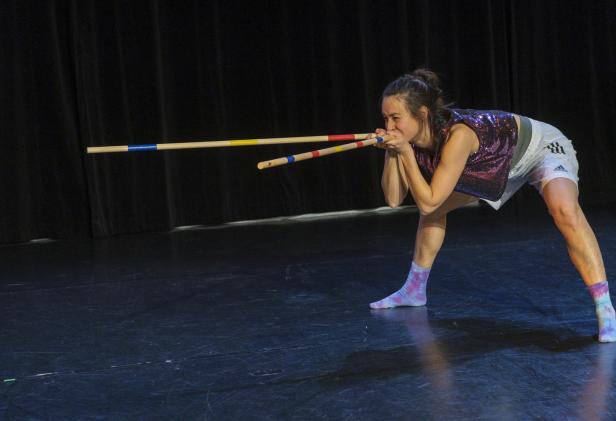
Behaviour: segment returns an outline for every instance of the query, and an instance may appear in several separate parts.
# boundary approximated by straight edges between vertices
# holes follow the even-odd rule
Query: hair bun
[[[414,78],[420,79],[424,81],[428,86],[438,92],[440,92],[440,79],[437,74],[429,70],[420,68],[413,71],[410,75]]]

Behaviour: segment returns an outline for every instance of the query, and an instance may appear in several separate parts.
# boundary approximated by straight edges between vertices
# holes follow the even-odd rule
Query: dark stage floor
[[[616,419],[616,391],[612,384],[616,345],[595,343],[596,328],[593,301],[569,261],[564,244],[547,216],[521,215],[512,209],[495,212],[483,207],[460,210],[450,216],[448,237],[428,282],[428,307],[370,311],[367,304],[400,288],[406,274],[418,215],[411,210],[305,222],[286,222],[179,231],[118,237],[93,241],[63,241],[0,247],[2,265],[0,354],[0,420],[168,420],[322,419],[343,420],[535,420]],[[616,216],[607,208],[587,211],[603,250],[607,269],[616,292]]]

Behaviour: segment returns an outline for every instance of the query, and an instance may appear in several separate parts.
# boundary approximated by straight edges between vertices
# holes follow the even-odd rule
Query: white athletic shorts
[[[532,136],[526,151],[518,163],[510,170],[507,184],[504,192],[500,199],[493,201],[482,199],[492,207],[497,210],[516,192],[526,183],[531,184],[541,193],[548,182],[556,178],[568,178],[578,186],[578,172],[579,166],[571,140],[567,138],[556,128],[548,124],[529,119],[532,125]]]

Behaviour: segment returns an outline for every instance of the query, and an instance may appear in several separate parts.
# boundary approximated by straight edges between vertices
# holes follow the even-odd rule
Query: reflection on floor
[[[546,214],[522,218],[484,208],[462,209],[449,217],[447,239],[429,278],[427,307],[371,311],[367,304],[399,288],[406,274],[418,215],[409,209],[387,214],[366,214],[345,218],[190,230],[119,237],[89,241],[66,241],[0,247],[2,296],[0,341],[1,419],[320,419],[509,420],[616,419],[616,390],[611,386],[616,345],[596,343],[597,328],[592,300],[569,261],[563,242]],[[608,274],[616,273],[616,218],[608,208],[587,213],[602,246]]]

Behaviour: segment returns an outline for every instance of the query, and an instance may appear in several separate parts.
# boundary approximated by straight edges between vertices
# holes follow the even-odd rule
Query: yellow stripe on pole
[[[230,141],[230,146],[249,146],[258,145],[260,144],[258,139],[251,139],[247,140],[238,140]]]

